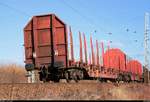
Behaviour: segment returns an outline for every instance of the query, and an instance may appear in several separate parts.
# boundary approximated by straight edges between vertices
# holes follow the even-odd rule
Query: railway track
[[[0,84],[0,99],[5,100],[27,100],[25,99],[32,100],[76,100],[101,100],[116,99],[125,100],[123,99],[144,100],[150,100],[150,95],[149,97],[150,91],[150,85],[146,84],[134,83],[121,83],[117,84],[111,83],[98,83],[95,81],[82,81],[78,83],[71,82],[73,83],[67,83],[63,82],[57,83],[31,83],[33,84],[27,83],[16,83],[10,84],[12,83],[6,83]]]

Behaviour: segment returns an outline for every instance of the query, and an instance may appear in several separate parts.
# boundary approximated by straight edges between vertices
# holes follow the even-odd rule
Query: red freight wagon
[[[139,61],[135,60],[130,60],[127,64],[127,69],[130,69],[131,71],[133,80],[139,80],[142,76],[142,65]]]
[[[135,62],[136,61],[132,60],[128,62],[127,65],[127,69],[130,69],[131,71],[131,73],[136,74],[136,67]]]
[[[125,55],[120,49],[116,49],[112,48],[114,49],[110,49],[105,52],[104,57],[104,67],[107,68],[111,68],[117,70],[125,71],[125,66],[126,60]]]
[[[49,15],[35,16],[34,16],[24,29],[24,33],[25,49],[25,61],[26,63],[35,64],[35,68],[40,68],[43,64],[45,65],[52,64],[55,62],[59,62],[61,61],[64,65],[66,68],[68,63],[67,61],[68,59],[67,54],[67,40],[66,25],[56,16],[52,14]]]

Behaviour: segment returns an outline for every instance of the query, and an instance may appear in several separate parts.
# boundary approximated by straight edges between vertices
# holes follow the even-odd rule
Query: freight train
[[[38,71],[38,76],[40,81],[47,82],[51,81],[58,82],[62,79],[66,79],[67,82],[69,82],[73,79],[76,83],[80,80],[90,79],[89,80],[97,79],[101,81],[105,81],[109,80],[117,82],[121,81],[128,82],[135,81],[142,82],[143,80],[142,64],[137,60],[129,59],[125,53],[119,49],[117,48],[108,48],[105,52],[104,49],[104,44],[102,43],[99,45],[99,41],[96,41],[96,54],[95,54],[92,40],[92,36],[90,39],[91,52],[91,56],[89,53],[89,58],[87,58],[87,46],[86,41],[85,34],[83,34],[84,41],[83,45],[85,46],[83,48],[82,43],[82,35],[79,31],[80,53],[80,59],[79,61],[75,61],[74,55],[73,40],[71,28],[70,27],[69,34],[68,33],[67,28],[67,25],[54,14],[48,14],[44,15],[34,16],[25,27],[24,30],[24,38],[25,60],[25,68],[28,72],[33,70]],[[101,45],[102,52],[101,53],[101,58],[99,52],[99,47]],[[70,38],[70,44],[68,44],[68,35],[71,37]],[[70,46],[70,51],[68,50],[68,46]],[[83,59],[83,51],[84,53],[84,62]],[[71,59],[69,59],[69,55],[71,55]]]

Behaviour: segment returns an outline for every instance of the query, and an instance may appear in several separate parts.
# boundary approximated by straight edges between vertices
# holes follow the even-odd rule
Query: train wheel
[[[53,81],[56,83],[58,83],[60,80],[61,79],[57,78]]]
[[[66,82],[69,83],[70,81],[70,75],[68,71],[66,71],[64,75],[65,75]]]
[[[132,76],[128,75],[128,83],[132,82],[131,81],[131,77]]]
[[[84,74],[82,70],[78,70],[80,71],[77,71],[77,76],[78,80],[83,80],[84,78]]]
[[[107,81],[107,79],[103,78],[101,78],[100,82],[102,83],[106,83]]]
[[[121,83],[119,82],[122,81],[122,75],[118,75],[118,78],[116,79],[117,83]]]
[[[40,71],[39,76],[40,81],[43,81],[44,84],[46,82],[46,78],[44,77],[42,71],[41,73]]]
[[[76,75],[74,78],[74,80],[77,84],[79,80],[78,79]]]
[[[100,82],[103,80],[99,77],[98,80]]]
[[[77,70],[76,70],[72,72],[72,78],[77,84],[78,82],[78,77],[79,79],[78,72]]]
[[[45,78],[42,78],[43,83],[46,83],[47,82]]]

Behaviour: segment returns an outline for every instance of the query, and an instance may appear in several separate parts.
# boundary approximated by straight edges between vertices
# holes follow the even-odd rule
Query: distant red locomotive
[[[98,79],[101,81],[111,80],[114,81],[124,81],[128,82],[133,81],[142,81],[142,67],[141,63],[135,60],[127,60],[126,55],[126,54],[119,49],[117,48],[110,48],[106,51],[104,51],[104,46],[101,42],[102,54],[100,58],[99,49],[99,44],[97,40],[96,43],[96,54],[94,53],[94,49],[93,45],[92,38],[90,38],[91,53],[89,56],[89,61],[88,58],[87,46],[86,41],[85,34],[83,34],[84,41],[83,45],[85,46],[83,48],[82,43],[82,35],[79,31],[80,53],[80,61],[75,61],[74,55],[73,44],[73,39],[71,29],[70,27],[70,33],[69,31],[70,37],[70,50],[69,52],[68,49],[68,37],[67,39],[68,34],[66,26],[66,24],[55,15],[53,14],[46,14],[48,15],[44,15],[34,16],[25,27],[24,29],[24,33],[25,63],[25,67],[27,71],[36,70],[38,71],[39,79],[41,81],[45,81],[43,82],[50,81],[59,82],[60,79],[66,79],[68,83],[71,80],[75,80],[77,83],[79,80],[90,79]],[[70,51],[71,58],[70,60],[69,58],[69,53]],[[84,62],[83,59],[83,51],[84,53]]]

